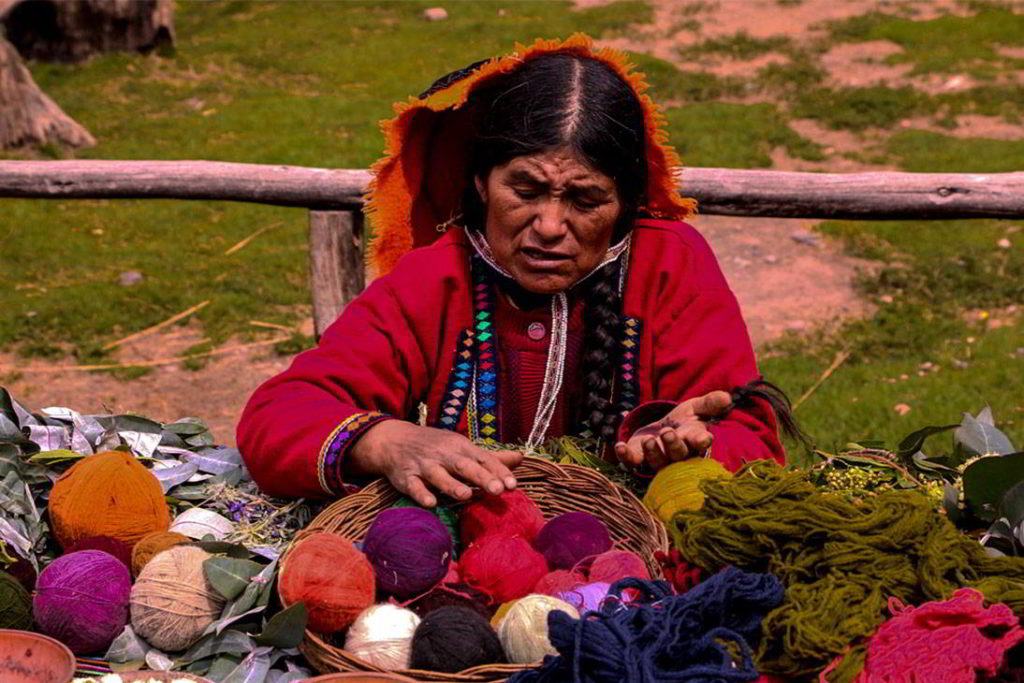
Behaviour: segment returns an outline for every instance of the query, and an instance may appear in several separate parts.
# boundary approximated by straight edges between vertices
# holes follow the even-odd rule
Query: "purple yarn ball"
[[[375,570],[377,589],[403,599],[421,594],[436,586],[445,576],[452,557],[453,547],[451,535],[442,522],[432,513],[423,508],[388,508],[377,515],[364,540],[363,551]]]
[[[35,621],[42,632],[62,642],[76,654],[87,654],[105,650],[117,635],[121,633],[128,620],[131,579],[130,571],[123,563],[106,552],[95,550],[85,550],[60,556],[41,572],[37,581],[33,603]]]
[[[582,615],[586,612],[599,610],[601,603],[608,594],[611,584],[604,582],[590,583],[567,591],[559,592],[556,597],[575,607]]]
[[[600,554],[612,548],[612,543],[605,525],[595,517],[585,512],[569,512],[558,516],[547,522],[534,539],[533,545],[546,559],[551,570],[563,569],[571,570],[582,560],[591,556]]]

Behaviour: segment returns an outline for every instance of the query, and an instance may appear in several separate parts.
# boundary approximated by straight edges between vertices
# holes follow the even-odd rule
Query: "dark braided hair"
[[[644,110],[634,91],[612,68],[596,60],[567,53],[553,53],[529,59],[515,71],[482,84],[472,92],[466,106],[471,108],[475,122],[462,209],[466,228],[482,230],[487,210],[476,191],[473,179],[485,179],[493,168],[518,157],[568,147],[590,166],[613,179],[623,208],[613,232],[613,243],[625,237],[644,202],[647,183]],[[622,265],[617,262],[602,267],[580,286],[585,303],[584,404],[580,417],[596,438],[613,439],[622,413],[612,400],[612,380],[621,350],[617,339],[621,332],[621,299],[617,288]],[[432,93],[472,73],[479,66],[478,62],[439,79],[423,94]]]

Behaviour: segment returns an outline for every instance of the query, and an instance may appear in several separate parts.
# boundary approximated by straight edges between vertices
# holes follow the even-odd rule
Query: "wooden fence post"
[[[312,295],[315,336],[318,340],[323,332],[337,318],[344,306],[365,288],[365,272],[361,246],[363,231],[363,215],[361,211],[310,210],[309,247],[310,273],[310,284]]]

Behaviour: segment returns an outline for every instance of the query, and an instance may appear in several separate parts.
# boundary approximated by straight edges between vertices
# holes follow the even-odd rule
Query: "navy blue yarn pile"
[[[663,682],[726,683],[755,680],[759,677],[753,661],[752,647],[759,641],[762,616],[782,602],[783,586],[774,575],[750,573],[729,567],[682,595],[673,595],[667,582],[626,579],[614,583],[609,595],[619,597],[625,588],[637,588],[644,596],[627,604],[615,599],[605,601],[600,612],[588,612],[579,621],[560,611],[549,614],[549,639],[560,655],[546,657],[542,666],[514,674],[507,683],[658,683]]]

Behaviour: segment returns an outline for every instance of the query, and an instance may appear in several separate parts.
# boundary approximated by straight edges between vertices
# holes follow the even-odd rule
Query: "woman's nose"
[[[538,208],[538,212],[534,219],[533,228],[535,232],[541,240],[550,242],[558,240],[566,234],[568,227],[565,208],[560,201],[550,200],[541,203]]]

